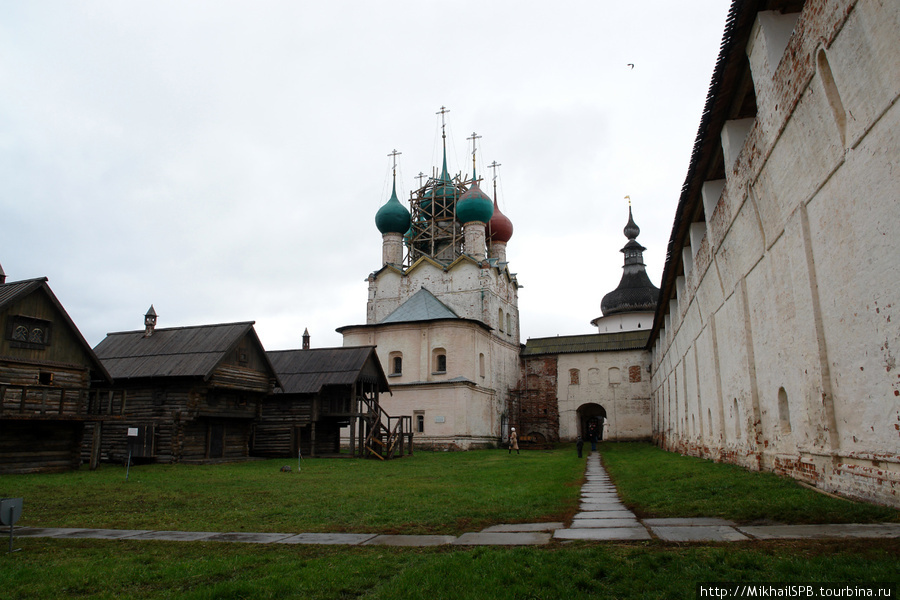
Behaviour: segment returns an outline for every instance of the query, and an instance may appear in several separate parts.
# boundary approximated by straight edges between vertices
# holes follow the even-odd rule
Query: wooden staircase
[[[412,416],[392,417],[383,410],[378,402],[367,399],[363,399],[364,408],[362,421],[367,429],[364,446],[364,456],[373,457],[383,460],[401,456],[405,453],[411,455],[413,451],[413,445]]]

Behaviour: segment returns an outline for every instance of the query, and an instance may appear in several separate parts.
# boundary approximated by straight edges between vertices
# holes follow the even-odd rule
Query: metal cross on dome
[[[396,171],[397,161],[396,159],[398,155],[402,154],[402,152],[398,152],[395,148],[392,152],[387,155],[387,156],[392,157],[393,163],[393,173],[395,177],[396,175]]]

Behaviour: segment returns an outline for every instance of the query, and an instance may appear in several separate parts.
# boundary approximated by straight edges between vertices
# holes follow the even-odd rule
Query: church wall
[[[750,52],[758,109],[756,120],[732,169],[726,168],[727,183],[713,214],[706,215],[707,232],[659,338],[652,356],[655,439],[665,448],[769,470],[807,481],[829,491],[887,504],[900,505],[900,378],[895,359],[900,337],[897,309],[900,284],[900,201],[900,169],[895,168],[900,147],[900,5],[876,0],[807,3],[779,65],[768,65],[757,38]]]

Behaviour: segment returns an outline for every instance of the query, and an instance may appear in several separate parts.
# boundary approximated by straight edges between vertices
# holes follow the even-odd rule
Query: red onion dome
[[[488,224],[488,240],[492,242],[508,242],[513,233],[513,225],[509,218],[501,212],[495,198],[494,203],[494,209],[493,214]]]

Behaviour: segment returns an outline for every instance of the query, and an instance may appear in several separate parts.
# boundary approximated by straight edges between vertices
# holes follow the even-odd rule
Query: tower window
[[[447,363],[446,350],[442,348],[437,348],[433,350],[433,374],[439,374],[447,372]]]

